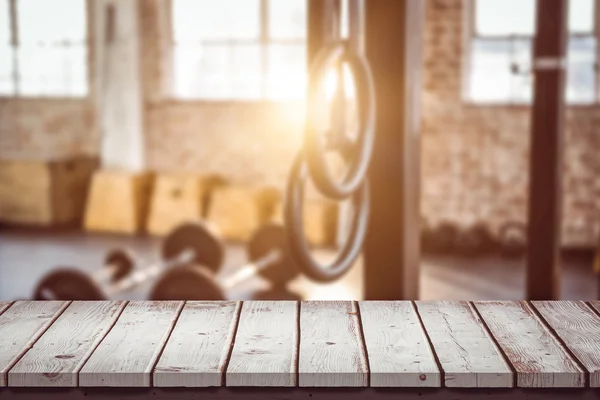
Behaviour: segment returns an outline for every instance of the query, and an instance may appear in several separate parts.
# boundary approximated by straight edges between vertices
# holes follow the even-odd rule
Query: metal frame
[[[365,2],[366,12],[366,26],[365,47],[375,81],[377,112],[375,147],[369,174],[371,190],[371,210],[369,229],[364,248],[364,299],[369,300],[402,300],[419,299],[420,279],[420,128],[419,109],[420,105],[422,58],[422,41],[425,7],[423,0],[369,0]]]
[[[560,300],[560,257],[559,253],[561,232],[562,208],[562,179],[564,144],[565,85],[566,76],[564,62],[568,39],[567,28],[568,0],[545,0],[537,2],[537,25],[534,50],[534,99],[532,111],[528,230],[528,249],[526,279],[526,300]]]

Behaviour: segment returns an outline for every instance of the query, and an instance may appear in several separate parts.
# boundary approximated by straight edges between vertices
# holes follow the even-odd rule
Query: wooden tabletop
[[[561,301],[557,302],[409,302],[294,301],[192,302],[107,301],[103,302],[18,301],[13,303],[0,303],[0,386],[21,387],[204,387],[212,386],[277,387],[345,387],[554,388],[600,387],[600,302]]]

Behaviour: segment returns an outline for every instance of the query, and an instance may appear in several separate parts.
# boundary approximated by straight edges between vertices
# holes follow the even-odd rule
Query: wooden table
[[[228,398],[261,399],[367,399],[372,398],[509,399],[600,399],[600,302],[563,301],[559,302],[307,302],[280,301],[268,302],[178,302],[114,301],[100,302],[20,302],[0,303],[0,399],[142,399],[223,399]]]

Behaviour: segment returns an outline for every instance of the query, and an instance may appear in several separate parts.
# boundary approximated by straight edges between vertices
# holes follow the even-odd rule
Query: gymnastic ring
[[[348,49],[344,43],[337,43],[326,46],[318,53],[310,70],[310,78],[307,102],[307,113],[304,145],[308,170],[311,178],[319,192],[326,197],[338,200],[346,199],[359,188],[365,178],[373,152],[376,114],[376,106],[374,80],[368,63],[365,57]],[[345,62],[349,65],[355,86],[358,106],[359,125],[358,129],[357,150],[349,162],[350,166],[343,180],[337,181],[333,176],[327,164],[324,136],[317,126],[317,116],[321,111],[317,100],[319,95],[320,83],[329,69],[341,62]]]
[[[339,278],[349,270],[360,255],[366,235],[370,209],[370,200],[368,179],[364,180],[361,186],[352,196],[356,211],[353,216],[349,236],[335,261],[329,265],[323,265],[317,262],[311,254],[310,247],[304,235],[303,212],[304,186],[308,173],[306,164],[301,152],[293,164],[287,187],[284,211],[285,225],[287,232],[289,251],[301,272],[311,279],[318,282],[330,282]]]

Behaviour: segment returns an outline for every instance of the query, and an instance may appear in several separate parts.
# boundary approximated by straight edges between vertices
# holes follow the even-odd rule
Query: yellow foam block
[[[100,170],[95,173],[93,177],[85,214],[84,226],[86,230],[93,231],[114,232],[132,234],[140,232],[143,228],[147,213],[152,175],[146,172],[130,172],[114,170]]]
[[[91,158],[79,157],[54,160],[0,160],[0,220],[10,223],[30,225],[52,226],[53,225],[80,222],[83,215],[84,206],[90,180],[93,172],[97,167],[97,161]]]
[[[156,177],[153,186],[148,218],[146,226],[147,231],[154,235],[165,235],[178,225],[185,222],[203,219],[205,213],[205,209],[210,192],[222,182],[217,176],[205,176],[183,173],[160,174]]]
[[[207,220],[211,223],[220,231],[224,239],[239,241],[247,241],[261,225],[270,220],[273,213],[274,206],[279,196],[277,191],[270,188],[259,188],[243,186],[229,185],[216,188],[211,194]]]
[[[304,231],[308,242],[313,246],[320,247],[331,246],[335,244],[338,216],[338,209],[336,203],[324,200],[310,199],[306,199],[304,205],[303,217],[304,225]],[[273,214],[272,221],[278,223],[283,223],[283,204],[281,201],[277,206],[277,211]]]

